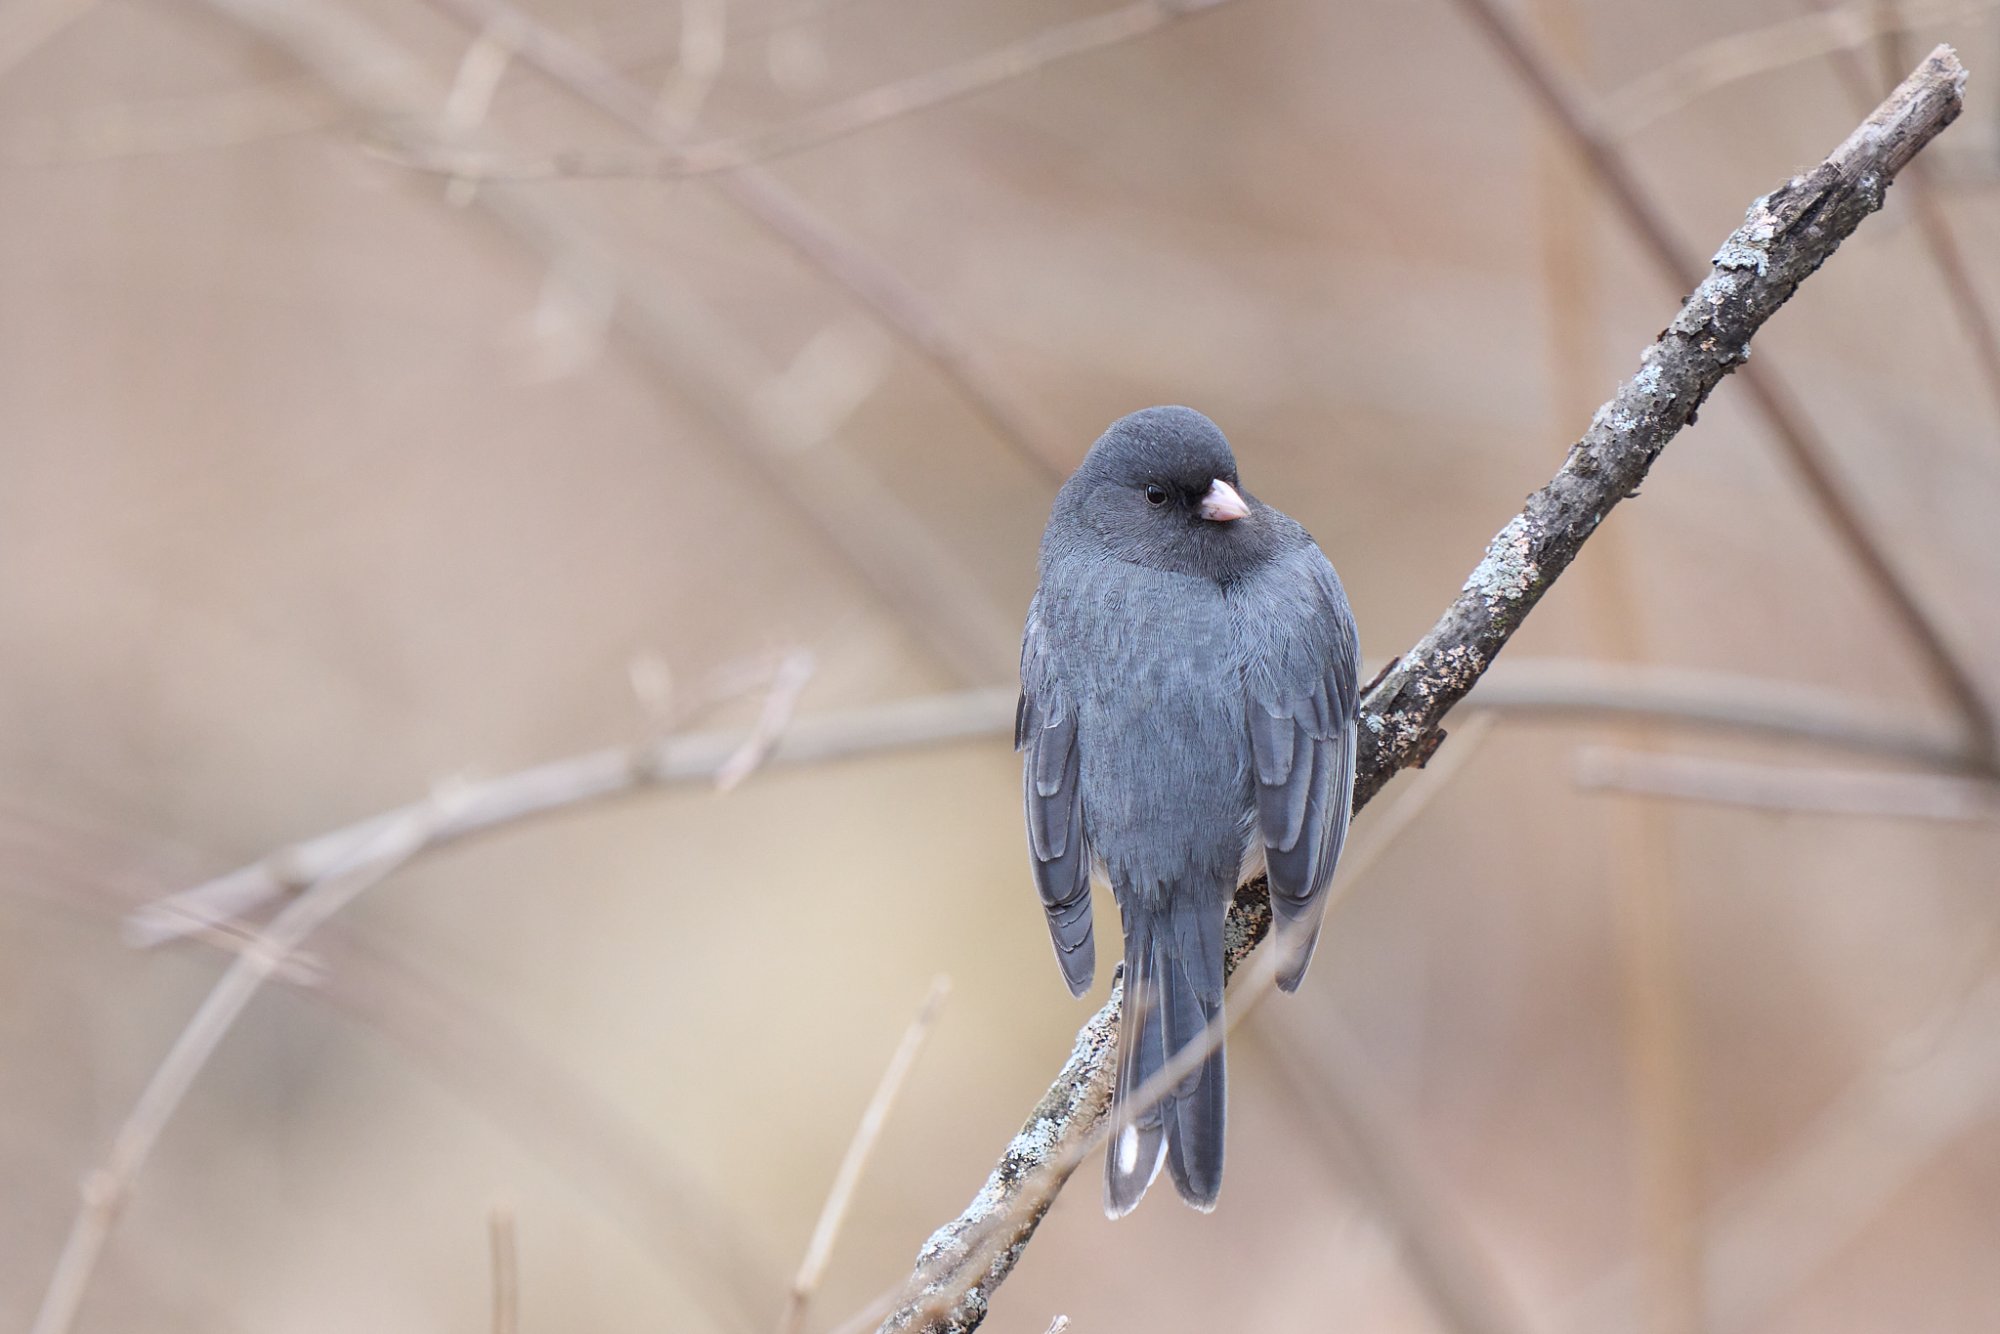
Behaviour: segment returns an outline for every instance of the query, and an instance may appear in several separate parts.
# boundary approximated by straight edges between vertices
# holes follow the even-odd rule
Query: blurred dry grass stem
[[[503,1205],[494,1207],[489,1213],[489,1238],[492,1290],[492,1334],[519,1334],[519,1266],[515,1216],[511,1208]]]
[[[838,1236],[868,1163],[902,1087],[950,993],[950,978],[941,974],[933,979],[929,992],[895,1050],[843,1156],[801,1264],[792,1281],[778,1326],[779,1334],[795,1334],[802,1329],[809,1302],[824,1277]]]
[[[1268,1016],[1275,1033],[1262,1041],[1271,1051],[1269,1065],[1307,1115],[1310,1142],[1394,1237],[1410,1279],[1423,1293],[1436,1326],[1448,1334],[1534,1334],[1539,1324],[1529,1319],[1454,1197],[1447,1177],[1427,1166],[1423,1151],[1402,1128],[1403,1117],[1389,1105],[1362,1052],[1338,1019],[1310,1027],[1274,1011]]]

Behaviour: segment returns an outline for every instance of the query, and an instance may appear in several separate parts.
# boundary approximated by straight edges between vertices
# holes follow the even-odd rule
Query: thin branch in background
[[[1268,1036],[1250,1033],[1269,1053],[1263,1062],[1306,1114],[1312,1134],[1306,1136],[1394,1238],[1412,1284],[1424,1294],[1439,1329],[1449,1334],[1527,1334],[1536,1329],[1452,1195],[1446,1175],[1427,1168],[1425,1153],[1401,1127],[1407,1120],[1388,1106],[1357,1044],[1339,1021],[1307,1027],[1289,1013],[1270,1018],[1277,1032]]]
[[[0,163],[10,167],[48,168],[239,146],[326,130],[338,124],[349,113],[309,79],[281,79],[202,95],[116,102],[59,116],[19,119],[0,145]]]
[[[278,972],[287,956],[318,927],[426,845],[430,828],[450,814],[441,803],[410,810],[381,827],[347,864],[315,883],[276,916],[261,936],[259,947],[237,955],[188,1023],[120,1126],[105,1163],[86,1177],[80,1206],[55,1267],[30,1334],[64,1334],[71,1328],[104,1247],[142,1170],[171,1118],[218,1047],[266,981]]]
[[[463,137],[479,129],[487,119],[494,98],[512,60],[516,44],[511,25],[502,17],[480,28],[461,59],[439,115],[439,121],[444,133],[453,138]]]
[[[783,1274],[733,1214],[672,1152],[655,1125],[636,1119],[597,1092],[580,1072],[544,1051],[486,1003],[448,988],[435,974],[435,958],[405,962],[377,937],[347,929],[336,919],[314,933],[314,950],[324,958],[324,976],[296,993],[399,1049],[413,1075],[453,1094],[618,1226],[664,1275],[686,1290],[717,1327],[746,1334],[768,1328],[768,1296],[783,1285]],[[123,831],[95,827],[10,804],[0,808],[0,849],[8,874],[0,877],[0,892],[37,898],[58,913],[86,909],[118,916],[159,893],[160,864],[185,861],[185,854],[151,839],[136,847]]]
[[[714,781],[717,791],[727,793],[738,787],[766,762],[792,721],[798,698],[817,669],[817,658],[810,650],[798,649],[786,655],[774,677],[755,725],[740,747],[718,768]]]
[[[1614,506],[1638,489],[1656,458],[1729,371],[1742,363],[1756,332],[1881,202],[1895,174],[1961,112],[1965,71],[1949,47],[1939,47],[1823,164],[1758,201],[1676,317],[1642,356],[1642,368],[1598,413],[1557,474],[1494,538],[1455,602],[1426,636],[1394,665],[1362,700],[1355,805],[1363,808],[1398,771],[1429,759],[1443,739],[1439,721],[1462,699]],[[1081,1146],[1094,1140],[1105,1118],[1122,985],[1081,1031],[1071,1057],[967,1209],[935,1233],[919,1252],[904,1306],[885,1321],[882,1330],[970,1331],[983,1321],[993,1292],[1013,1272]],[[1225,925],[1226,959],[1248,958],[1270,926],[1268,890],[1259,880],[1241,890]],[[1256,969],[1269,975],[1267,954]]]
[[[652,122],[661,134],[676,136],[686,133],[696,124],[723,68],[727,53],[728,0],[682,0],[680,7],[680,27],[675,60],[658,97]]]
[[[1922,163],[1906,178],[1907,193],[1926,252],[1939,277],[1944,296],[1953,309],[1969,349],[1982,374],[1993,408],[2000,413],[2000,333],[1951,225],[1931,171]],[[1878,19],[1876,40],[1885,61],[1897,59],[1912,11],[1922,6],[1888,0],[1874,0],[1874,11]],[[1831,53],[1834,67],[1854,104],[1865,106],[1873,100],[1875,82],[1857,48],[1846,47]],[[1806,0],[1824,9],[1831,0]]]
[[[575,149],[524,157],[483,156],[443,145],[410,156],[409,165],[424,169],[513,181],[601,177],[686,177],[738,170],[810,148],[1025,77],[1064,60],[1116,46],[1224,4],[1230,0],[1136,0],[1113,10],[1049,26],[1013,43],[861,92],[788,121],[746,133],[692,144],[664,144],[654,149]]]
[[[515,1217],[512,1208],[502,1205],[493,1207],[489,1215],[489,1241],[491,1272],[491,1334],[519,1334],[519,1272]]]
[[[1025,397],[1006,385],[966,339],[892,266],[835,230],[831,223],[768,173],[747,167],[716,176],[714,188],[838,286],[845,289],[930,363],[1012,452],[1044,475],[1059,481],[1073,455],[1043,423]],[[588,104],[654,142],[672,148],[675,138],[660,126],[656,99],[601,58],[506,0],[430,0],[433,4],[474,29],[503,18],[517,26],[520,58]],[[399,130],[390,141],[398,152],[422,154],[429,141]]]
[[[902,1087],[950,992],[949,978],[941,973],[933,980],[925,1000],[903,1036],[861,1118],[837,1172],[799,1268],[792,1281],[785,1306],[777,1327],[779,1334],[797,1334],[803,1327],[807,1306],[823,1278],[839,1234],[863,1174]]]
[[[1755,76],[1840,53],[1857,51],[1889,33],[1981,18],[2000,8],[2000,0],[1910,0],[1889,10],[1878,0],[1848,0],[1843,5],[1819,0],[1821,11],[1730,34],[1689,49],[1605,95],[1601,106],[1603,131],[1621,140],[1721,89]]]
[[[17,0],[0,19],[0,77],[6,76],[97,8],[100,0]]]
[[[772,374],[762,354],[735,334],[688,285],[623,259],[563,213],[517,191],[488,186],[479,190],[474,202],[516,242],[543,260],[577,264],[616,285],[615,323],[737,449],[729,457],[747,466],[831,545],[926,647],[965,680],[991,679],[1018,651],[1018,618],[1001,614],[973,571],[861,463],[827,439],[780,435],[750,408]],[[386,135],[428,140],[441,93],[425,68],[406,50],[335,0],[208,0],[208,6],[302,64]],[[540,28],[516,29],[517,58],[534,64]],[[516,12],[506,7],[480,21]]]
[[[1576,753],[1574,774],[1577,785],[1587,791],[1614,792],[1783,813],[1956,822],[1989,822],[2000,816],[2000,788],[1990,781],[1952,778],[1938,775],[1776,766],[1697,756],[1587,746]]]
[[[478,130],[488,117],[493,100],[513,58],[514,42],[509,23],[498,19],[481,29],[462,56],[439,117],[442,134],[458,140]],[[447,199],[460,208],[471,203],[479,183],[470,177],[454,176],[446,184]]]
[[[1948,731],[1886,716],[1881,707],[1792,683],[1654,666],[1530,659],[1500,663],[1480,678],[1465,707],[1520,718],[1562,721],[1638,719],[1668,726],[1802,743],[1957,772],[1972,769],[1971,759]],[[457,819],[433,830],[433,849],[533,818],[651,788],[711,783],[749,737],[740,731],[656,736],[635,746],[596,750],[461,787]],[[763,762],[772,765],[812,765],[905,750],[1007,738],[1012,734],[1016,690],[992,688],[919,697],[797,719],[777,738]],[[127,938],[137,946],[154,946],[200,929],[238,922],[319,877],[402,813],[401,808],[308,839],[147,906],[127,921]]]
[[[1798,404],[1763,358],[1758,366],[1744,368],[1740,376],[1751,401],[1820,512],[1916,650],[1933,679],[1959,714],[1973,749],[1986,769],[2000,773],[2000,733],[1975,675],[1962,660],[1914,587],[1898,570],[1837,474],[1830,451],[1812,430]],[[1601,114],[1585,91],[1555,65],[1536,38],[1500,0],[1454,0],[1461,11],[1489,39],[1579,153],[1665,281],[1677,291],[1688,291],[1701,279],[1695,250],[1674,233],[1660,200],[1642,184],[1629,158],[1604,129]]]
[[[584,1075],[519,1032],[508,1019],[477,999],[451,990],[433,975],[434,960],[405,961],[376,940],[335,926],[321,946],[329,959],[328,983],[309,993],[399,1046],[417,1075],[451,1090],[622,1228],[644,1255],[718,1328],[743,1334],[769,1330],[769,1296],[784,1284],[783,1272],[725,1201],[714,1196],[688,1164],[677,1160],[654,1119],[635,1117],[596,1091]]]
[[[1653,802],[1630,798],[1617,802],[1609,822],[1607,855],[1619,988],[1618,1021],[1622,1061],[1633,1140],[1634,1201],[1644,1289],[1641,1326],[1655,1334],[1701,1334],[1707,1327],[1702,1238],[1702,1144],[1682,905],[1676,891],[1672,813]]]
[[[1888,1044],[1753,1179],[1729,1192],[1710,1209],[1706,1265],[1712,1328],[1718,1334],[1744,1334],[1770,1326],[1783,1302],[1839,1256],[1849,1255],[1865,1230],[1959,1138],[1989,1124],[2000,1109],[2000,1063],[1992,1058],[2000,1042],[2000,982],[1988,977],[1953,993],[1944,1004]],[[1582,1334],[1596,1334],[1627,1325],[1636,1286],[1631,1265],[1620,1265],[1558,1305],[1558,1326]]]

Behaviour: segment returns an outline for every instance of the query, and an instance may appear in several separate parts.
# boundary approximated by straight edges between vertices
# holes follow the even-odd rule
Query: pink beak
[[[1226,482],[1218,478],[1214,480],[1199,504],[1198,512],[1203,519],[1220,522],[1232,521],[1246,517],[1249,513],[1248,506],[1240,494]]]

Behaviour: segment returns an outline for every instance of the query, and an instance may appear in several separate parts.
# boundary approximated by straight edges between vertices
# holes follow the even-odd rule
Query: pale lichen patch
[[[1485,556],[1464,585],[1462,592],[1475,594],[1482,599],[1489,613],[1497,612],[1503,602],[1520,601],[1539,577],[1539,567],[1532,557],[1532,545],[1526,515],[1516,515],[1492,540]]]

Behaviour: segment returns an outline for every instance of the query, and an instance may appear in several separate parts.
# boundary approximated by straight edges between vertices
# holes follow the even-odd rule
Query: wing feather
[[[1286,606],[1265,624],[1245,674],[1249,729],[1256,784],[1257,820],[1281,951],[1280,986],[1289,991],[1301,980],[1317,937],[1327,887],[1341,851],[1351,811],[1357,726],[1359,655],[1352,617],[1336,576],[1316,547],[1306,546],[1295,556],[1293,576],[1308,589],[1306,607]]]
[[[1031,608],[1023,654],[1023,687],[1017,711],[1015,747],[1025,752],[1023,785],[1033,872],[1061,970],[1072,993],[1081,997],[1094,979],[1095,956],[1090,898],[1090,856],[1083,832],[1077,711],[1054,677],[1040,642],[1040,619]]]

